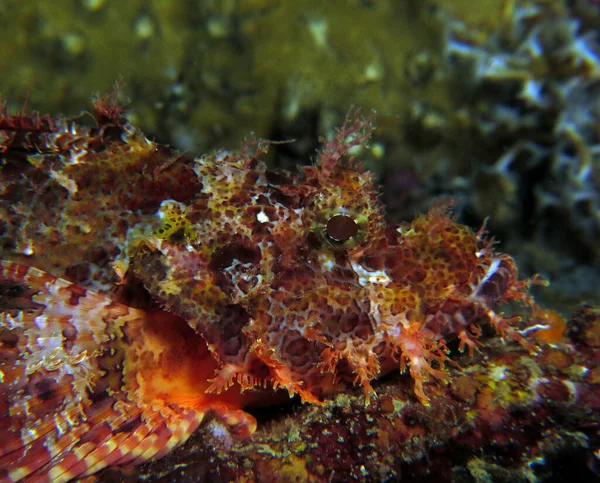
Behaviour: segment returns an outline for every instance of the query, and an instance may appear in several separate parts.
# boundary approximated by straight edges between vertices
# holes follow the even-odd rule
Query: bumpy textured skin
[[[388,223],[371,175],[347,158],[349,148],[366,144],[373,128],[356,110],[318,154],[316,162],[295,174],[270,172],[259,158],[268,145],[248,141],[240,153],[221,152],[195,159],[149,141],[122,117],[120,109],[111,96],[96,101],[93,112],[97,126],[90,129],[69,121],[24,114],[0,117],[1,249],[0,298],[0,481],[62,481],[91,474],[108,465],[134,464],[160,457],[187,439],[209,412],[224,421],[236,435],[249,436],[257,424],[242,408],[276,403],[297,393],[304,402],[319,403],[331,394],[359,384],[372,396],[371,380],[400,367],[410,369],[419,401],[428,404],[424,382],[431,376],[445,380],[444,362],[449,361],[445,341],[457,338],[472,351],[481,324],[490,323],[503,335],[530,347],[517,328],[518,318],[505,319],[494,308],[509,299],[533,304],[527,293],[530,281],[518,281],[515,263],[509,256],[492,251],[492,242],[449,217],[450,203],[440,203],[408,225]],[[329,221],[335,216],[351,229],[352,236],[340,235]]]

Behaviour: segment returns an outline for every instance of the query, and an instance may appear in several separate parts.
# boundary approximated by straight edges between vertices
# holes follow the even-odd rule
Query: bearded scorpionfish
[[[417,400],[427,405],[426,380],[448,378],[443,365],[449,358],[445,341],[458,338],[461,349],[473,350],[482,324],[492,324],[502,336],[528,346],[516,317],[504,317],[495,308],[508,300],[534,304],[527,292],[532,280],[520,280],[512,257],[495,252],[483,233],[458,224],[449,214],[448,203],[439,203],[408,225],[388,222],[372,175],[359,167],[348,151],[369,141],[373,123],[355,110],[317,154],[315,162],[294,172],[271,172],[260,158],[268,142],[247,142],[239,153],[222,151],[196,158],[150,141],[126,120],[112,96],[94,102],[95,127],[86,127],[70,120],[22,113],[10,116],[4,108],[0,117],[0,241],[0,481],[63,481],[90,475],[109,465],[137,464],[161,457],[184,442],[210,413],[241,438],[253,434],[257,422],[244,408],[277,403],[296,394],[303,402],[319,404],[337,392],[359,385],[373,397],[372,380],[397,368],[410,370]]]

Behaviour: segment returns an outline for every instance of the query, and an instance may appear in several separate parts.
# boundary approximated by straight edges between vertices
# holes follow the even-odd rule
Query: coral
[[[451,70],[463,86],[464,94],[460,99],[469,99],[460,107],[462,119],[471,136],[476,136],[481,149],[467,193],[470,210],[481,217],[492,215],[492,226],[514,233],[521,226],[534,227],[536,240],[579,259],[597,261],[600,254],[596,241],[600,235],[600,193],[599,189],[600,143],[600,96],[600,40],[597,33],[600,26],[600,8],[595,1],[581,0],[571,3],[520,1],[510,3],[503,22],[496,28],[484,32],[456,18],[446,20],[445,54]],[[568,238],[558,236],[559,231],[570,234]]]

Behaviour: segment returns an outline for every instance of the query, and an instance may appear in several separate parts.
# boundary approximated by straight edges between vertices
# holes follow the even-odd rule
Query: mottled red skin
[[[33,477],[60,480],[91,474],[107,465],[137,463],[161,456],[185,440],[208,412],[214,412],[240,436],[254,432],[256,422],[240,408],[277,403],[286,392],[318,405],[331,395],[358,384],[372,395],[370,381],[398,367],[409,367],[419,401],[429,404],[423,384],[430,375],[445,380],[446,340],[460,338],[460,347],[474,348],[481,323],[491,323],[501,334],[529,346],[516,327],[517,318],[505,319],[493,309],[506,300],[533,303],[527,295],[528,281],[519,281],[513,258],[493,251],[491,241],[454,221],[447,212],[451,204],[441,202],[406,226],[387,222],[372,175],[359,169],[346,153],[368,141],[373,126],[355,110],[318,155],[315,165],[301,168],[297,174],[269,172],[260,158],[267,146],[259,142],[248,143],[240,153],[221,152],[195,159],[149,141],[125,120],[113,97],[97,100],[94,113],[97,128],[85,128],[64,119],[0,115],[0,144],[4,153],[0,172],[3,262],[0,277],[0,328],[2,381],[0,476],[10,481]],[[334,216],[346,227],[342,230],[329,222]],[[14,415],[13,407],[22,407],[29,415]]]
[[[131,470],[107,471],[99,476],[101,483],[123,478],[127,481],[159,481],[166,479],[175,482],[206,481],[317,481],[321,482],[384,481],[469,481],[486,474],[498,482],[522,481],[526,475],[540,479],[566,480],[576,473],[582,481],[597,481],[600,474],[596,455],[600,447],[600,361],[597,348],[588,343],[600,333],[600,312],[587,307],[575,314],[568,323],[572,329],[565,338],[550,345],[543,345],[535,357],[488,334],[481,337],[487,349],[472,356],[465,354],[455,357],[462,367],[448,366],[452,384],[429,384],[430,407],[415,401],[405,376],[392,375],[374,383],[377,395],[367,407],[359,391],[349,390],[328,399],[326,404],[265,411],[268,424],[259,424],[250,441],[223,440],[216,424],[206,425],[168,458]]]

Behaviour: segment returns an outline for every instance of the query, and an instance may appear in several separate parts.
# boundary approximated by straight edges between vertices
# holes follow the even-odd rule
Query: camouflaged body
[[[122,117],[116,106],[106,99],[97,101],[94,114],[99,127],[89,128],[61,119],[4,115],[0,122],[3,161],[0,167],[2,268],[0,275],[0,410],[0,477],[10,481],[36,476],[58,480],[91,474],[107,465],[143,462],[160,456],[185,440],[210,411],[241,435],[251,434],[257,424],[242,408],[276,403],[298,393],[304,402],[320,403],[329,395],[358,384],[372,395],[371,381],[393,369],[408,367],[415,382],[415,395],[425,404],[428,400],[423,384],[430,375],[445,379],[446,341],[457,338],[472,351],[480,323],[491,323],[504,335],[527,344],[516,328],[517,319],[505,319],[493,309],[506,300],[532,301],[525,295],[530,282],[518,282],[516,265],[510,256],[494,252],[484,235],[457,223],[448,215],[448,205],[441,202],[409,224],[397,225],[386,220],[372,176],[347,157],[349,148],[366,144],[373,126],[355,111],[318,154],[315,163],[294,173],[269,171],[261,159],[266,143],[247,143],[240,153],[220,152],[197,158],[182,154],[148,140]]]

